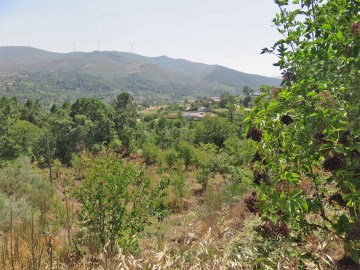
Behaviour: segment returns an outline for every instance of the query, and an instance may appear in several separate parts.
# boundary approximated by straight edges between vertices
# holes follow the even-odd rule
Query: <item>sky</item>
[[[157,56],[164,55],[174,58],[180,58],[208,64],[218,64],[244,72],[270,76],[280,76],[280,70],[272,65],[276,60],[275,56],[269,55],[259,55],[262,48],[272,46],[280,37],[271,22],[277,11],[277,7],[272,0],[0,0],[0,46],[30,46],[56,52],[70,52],[74,50],[74,41],[76,51],[93,51],[98,49],[100,39],[100,46],[101,50],[131,51],[144,56]]]

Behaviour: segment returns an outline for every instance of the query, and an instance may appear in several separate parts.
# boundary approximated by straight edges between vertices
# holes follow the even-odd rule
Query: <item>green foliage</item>
[[[98,99],[83,98],[77,100],[71,105],[70,112],[69,116],[72,117],[75,122],[81,122],[81,124],[77,124],[77,128],[83,130],[75,132],[76,135],[78,132],[82,133],[81,137],[83,136],[87,137],[85,141],[92,144],[95,143],[109,142],[111,137],[111,131],[114,125],[113,120],[113,114],[112,110]]]
[[[142,150],[143,157],[146,164],[149,165],[153,164],[157,162],[160,155],[160,150],[156,145],[149,143],[147,143],[143,145]]]
[[[35,102],[36,106],[31,105],[30,104],[35,104],[30,100],[23,104],[14,98],[10,99],[2,98],[0,102],[0,159],[11,159],[19,157],[22,154],[28,155],[32,157],[36,155],[38,151],[42,130],[41,128],[44,123],[46,114],[41,109],[39,103]],[[28,112],[25,115],[24,111]]]
[[[226,139],[232,135],[236,134],[236,127],[226,119],[219,117],[213,117],[207,116],[197,125],[194,132],[195,136],[194,143],[199,143],[201,142],[206,144],[208,143],[212,143],[219,147],[222,147]]]
[[[74,196],[81,205],[80,218],[80,222],[89,231],[87,240],[96,253],[105,247],[112,254],[115,250],[115,241],[124,249],[132,250],[137,247],[137,237],[146,227],[151,210],[155,207],[161,192],[167,185],[159,185],[159,187],[152,188],[150,180],[144,176],[144,172],[125,163],[121,160],[112,152],[101,151],[96,155],[85,152],[75,159],[74,165],[82,179],[77,188],[73,190]]]
[[[39,126],[43,125],[46,120],[46,115],[42,109],[42,107],[39,100],[34,101],[31,99],[27,99],[27,100],[22,107],[21,114],[21,119],[29,122],[35,125]]]
[[[248,106],[251,101],[251,96],[246,96],[243,101],[243,105],[246,107],[248,107]]]
[[[204,144],[200,143],[199,147],[196,150],[196,163],[199,167],[201,169],[197,172],[196,177],[197,182],[202,185],[202,189],[206,191],[208,184],[209,180],[213,177],[214,173],[217,172],[220,166],[219,165],[219,160],[218,149],[216,145],[212,144]]]
[[[228,155],[228,163],[234,166],[240,166],[249,164],[252,160],[255,155],[256,151],[256,143],[250,140],[242,140],[234,136],[232,136],[227,139],[224,143],[224,150]]]
[[[12,163],[11,163],[0,170],[0,191],[5,194],[9,196],[14,196],[17,198],[25,198],[32,206],[41,209],[44,213],[49,209],[50,205],[49,199],[50,197],[50,188],[49,183],[44,181],[39,174],[31,167],[29,159],[25,157],[21,157]]]
[[[177,151],[174,149],[169,149],[169,150],[165,152],[165,159],[167,164],[169,168],[172,168],[178,159],[178,155],[179,155]]]
[[[77,140],[80,139],[77,134],[74,133],[78,132],[76,129],[75,124],[72,119],[69,115],[69,108],[66,108],[67,104],[64,103],[64,107],[60,108],[55,112],[50,114],[49,121],[49,129],[51,134],[54,141],[55,152],[54,155],[58,158],[65,163],[70,163],[71,155],[76,149],[76,146],[81,142]]]
[[[43,130],[35,125],[25,120],[20,120],[9,126],[7,134],[17,145],[18,153],[14,153],[14,156],[18,156],[22,154],[29,156],[35,156],[39,148]]]
[[[170,210],[173,212],[181,212],[184,208],[184,202],[183,198],[188,194],[188,187],[185,176],[184,172],[180,169],[176,169],[171,172],[170,176],[166,176],[162,181],[168,183],[168,186],[166,190],[166,196],[163,197],[162,202],[165,210],[164,214],[167,214],[168,210]]]
[[[129,153],[131,151],[134,134],[134,130],[136,123],[136,119],[137,115],[136,106],[133,102],[133,96],[128,93],[120,93],[116,98],[113,103],[113,107],[115,112],[114,117],[115,130],[125,149],[125,152]]]
[[[109,148],[114,150],[116,152],[120,153],[121,151],[122,146],[122,142],[121,141],[117,135],[114,135],[111,139],[110,143],[109,144]]]
[[[0,229],[5,232],[9,232],[11,229],[11,222],[21,224],[30,224],[33,215],[37,214],[36,210],[23,198],[16,198],[13,196],[8,196],[0,192],[0,212],[1,218],[0,225]]]
[[[190,144],[187,142],[180,142],[176,149],[179,153],[179,157],[182,159],[183,159],[185,165],[185,169],[188,170],[188,167],[192,164],[194,157],[194,147]]]
[[[180,199],[186,196],[187,194],[187,185],[185,179],[185,175],[182,170],[178,170],[172,174],[172,181],[170,182],[172,187],[173,187],[175,192],[177,196],[177,198],[181,198]]]
[[[237,106],[233,103],[228,102],[226,105],[226,109],[228,110],[228,117],[230,122],[233,122],[234,120],[235,113],[237,108]]]
[[[360,94],[359,68],[360,64],[359,2],[347,0],[342,1],[331,0],[327,1],[295,1],[291,9],[286,8],[289,1],[277,1],[280,10],[273,22],[284,37],[271,48],[262,51],[278,54],[279,60],[276,64],[283,70],[283,89],[274,88],[257,99],[251,115],[246,121],[250,130],[249,137],[256,138],[263,159],[259,165],[270,180],[261,187],[262,220],[269,222],[285,222],[290,228],[292,235],[298,237],[320,230],[343,237],[345,253],[358,262],[360,257],[358,232],[359,228],[360,189],[359,180],[360,154],[359,148],[360,128],[360,110],[359,106]],[[332,197],[342,202],[344,212],[335,211],[337,206],[326,204]],[[331,209],[332,217],[328,216]],[[279,211],[284,214],[278,215]]]
[[[196,179],[197,183],[198,183],[202,186],[202,190],[206,190],[207,189],[208,183],[210,179],[211,171],[207,170],[201,170],[196,173]]]
[[[253,172],[246,166],[233,166],[229,165],[226,172],[228,173],[227,177],[233,182],[237,183],[241,182],[250,184],[252,179],[253,179]]]
[[[235,97],[226,92],[221,95],[221,98],[219,104],[220,108],[226,108],[227,104],[234,104],[235,102]]]

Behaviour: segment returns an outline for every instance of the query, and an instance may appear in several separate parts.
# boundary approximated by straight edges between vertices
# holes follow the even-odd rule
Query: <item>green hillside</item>
[[[279,79],[244,73],[217,65],[208,65],[189,61],[182,59],[173,59],[165,56],[155,57],[147,57],[131,53],[111,51],[93,52],[55,53],[28,47],[21,47],[9,46],[0,48],[0,94],[6,96],[16,96],[21,99],[31,98],[40,99],[44,104],[49,103],[55,98],[59,102],[85,96],[91,96],[106,100],[112,99],[116,94],[122,91],[129,91],[142,100],[153,97],[169,99],[191,96],[204,96],[219,95],[223,92],[229,92],[233,94],[240,94],[245,85],[257,90],[262,84],[275,85],[280,83]]]

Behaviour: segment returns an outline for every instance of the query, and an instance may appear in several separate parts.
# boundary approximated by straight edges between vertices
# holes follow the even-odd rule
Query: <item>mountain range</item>
[[[118,93],[124,91],[130,92],[140,99],[153,98],[177,98],[221,95],[224,91],[233,94],[241,94],[245,85],[255,90],[264,85],[280,85],[280,79],[245,73],[221,66],[197,63],[182,59],[174,59],[166,56],[148,57],[126,52],[106,51],[59,53],[51,52],[30,47],[14,46],[0,47],[0,95],[11,96],[16,96],[21,99],[32,98],[39,99],[46,103],[61,102],[83,96],[97,97],[104,100],[110,100]]]

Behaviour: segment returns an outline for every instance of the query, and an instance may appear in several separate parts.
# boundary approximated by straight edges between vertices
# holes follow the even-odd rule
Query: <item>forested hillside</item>
[[[45,51],[29,47],[0,47],[0,93],[8,97],[15,96],[22,100],[29,98],[41,100],[42,104],[50,105],[55,100],[59,103],[81,97],[95,97],[105,101],[109,101],[122,91],[130,92],[138,99],[163,99],[167,101],[186,97],[217,96],[224,92],[228,92],[232,94],[241,94],[244,87],[247,86],[255,90],[264,85],[280,85],[280,80],[263,76],[244,73],[219,66],[196,63],[181,59],[173,59],[165,56],[155,57],[146,57],[130,53],[104,51],[87,53],[77,52],[64,54]]]

